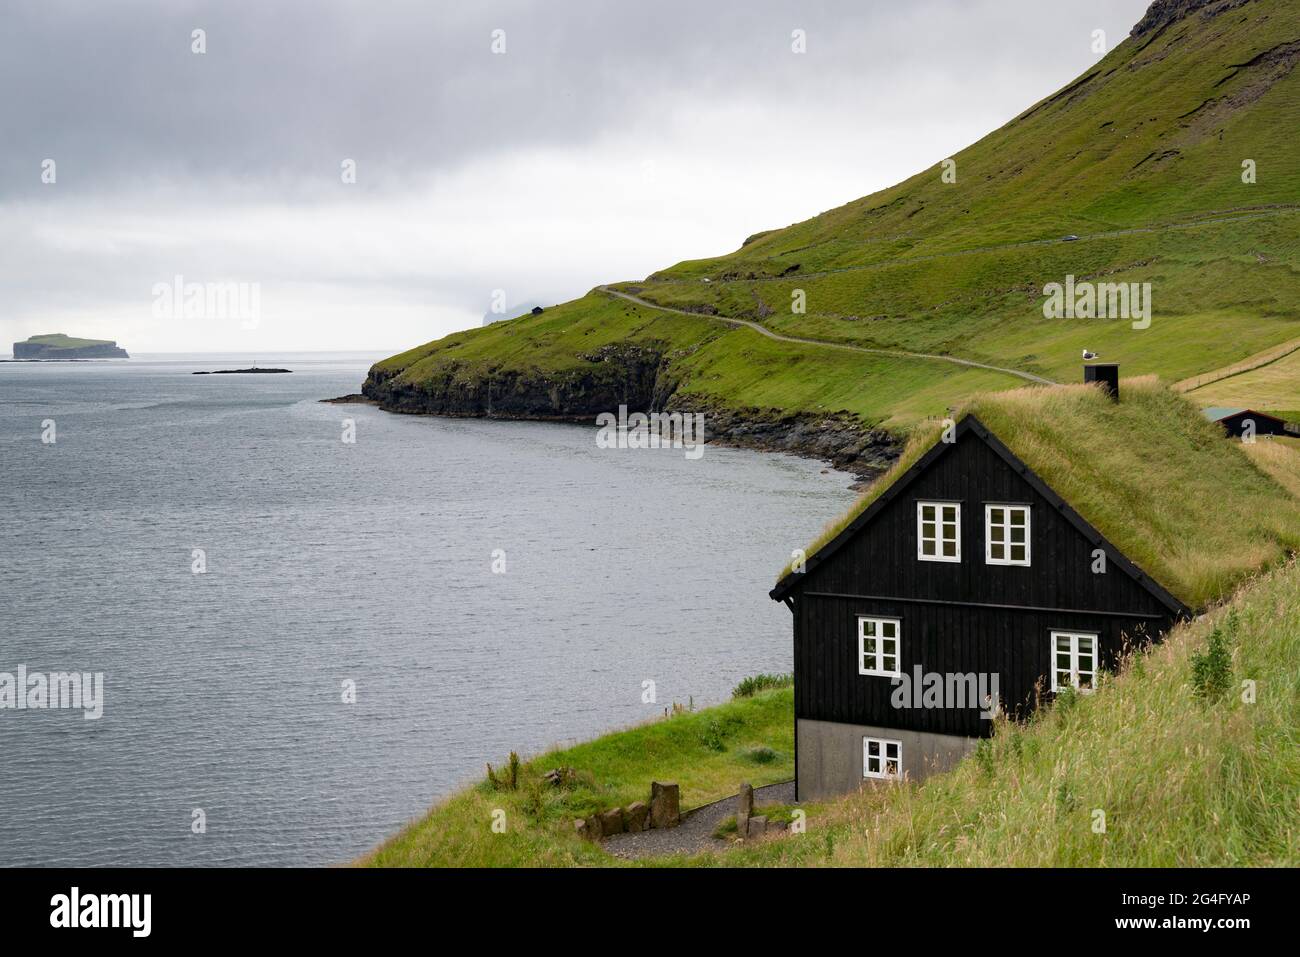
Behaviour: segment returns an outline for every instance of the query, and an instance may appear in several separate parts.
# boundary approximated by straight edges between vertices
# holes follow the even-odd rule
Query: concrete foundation
[[[863,776],[863,737],[869,737],[900,741],[902,746],[902,772],[909,780],[918,781],[930,774],[949,770],[976,747],[977,738],[804,719],[796,721],[798,796],[800,800],[817,800],[856,791],[865,785],[882,785],[890,782]]]

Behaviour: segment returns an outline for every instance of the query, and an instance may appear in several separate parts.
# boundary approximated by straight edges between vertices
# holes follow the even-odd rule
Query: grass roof
[[[1189,607],[1198,608],[1227,596],[1242,578],[1300,549],[1300,501],[1269,475],[1283,469],[1262,469],[1192,403],[1150,378],[1123,380],[1120,403],[1112,402],[1096,385],[1034,387],[976,397],[957,416],[972,413],[1091,524],[1128,557]],[[932,422],[919,426],[900,459],[841,520],[828,527],[807,552],[810,556],[834,538],[939,439],[941,423]]]

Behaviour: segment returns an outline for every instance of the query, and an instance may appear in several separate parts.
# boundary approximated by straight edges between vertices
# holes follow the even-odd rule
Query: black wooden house
[[[1288,423],[1279,417],[1247,408],[1210,407],[1204,410],[1204,414],[1207,419],[1220,425],[1229,436],[1239,438],[1252,438],[1256,436],[1280,436],[1300,434],[1300,429],[1288,427]]]
[[[793,611],[797,795],[803,801],[858,789],[867,781],[906,777],[915,780],[953,765],[991,731],[995,709],[1020,717],[1067,684],[1087,693],[1129,643],[1157,638],[1190,612],[1188,607],[1130,560],[1028,466],[972,413],[955,424],[833,538],[784,576],[770,594]]]

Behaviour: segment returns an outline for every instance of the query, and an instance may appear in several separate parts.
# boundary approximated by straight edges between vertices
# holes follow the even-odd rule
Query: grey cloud
[[[938,158],[1067,82],[1094,61],[1089,34],[1099,27],[1117,44],[1144,12],[1146,0],[653,0],[467,0],[463,3],[386,0],[6,0],[0,19],[0,279],[6,293],[0,343],[45,330],[50,314],[108,323],[147,312],[149,287],[171,276],[258,281],[287,314],[308,315],[333,297],[362,305],[318,336],[331,347],[367,344],[383,328],[386,344],[420,341],[479,318],[492,287],[509,286],[513,298],[552,301],[608,280],[642,275],[686,256],[722,253],[755,229],[779,226],[888,184]],[[205,332],[154,330],[142,322],[135,333],[167,348],[228,347]],[[629,173],[645,160],[664,172],[672,192],[654,193]],[[359,162],[358,184],[341,190],[338,164],[347,157]],[[57,188],[39,183],[44,158],[58,162]],[[806,30],[808,53],[792,56],[790,33]],[[509,52],[491,55],[490,34],[504,28]],[[207,53],[189,52],[194,28],[207,31]],[[572,165],[565,183],[554,182],[556,163]],[[528,163],[551,162],[552,179]]]
[[[286,199],[336,185],[342,158],[358,160],[361,189],[401,188],[411,178],[521,146],[579,145],[621,125],[667,123],[675,111],[722,98],[739,102],[906,97],[909,75],[919,67],[960,80],[989,67],[991,36],[971,35],[970,24],[1023,40],[1024,68],[1050,77],[1060,69],[1043,41],[1069,30],[1082,38],[1096,20],[1115,22],[1115,43],[1144,5],[1133,0],[1063,5],[1048,17],[1040,0],[999,0],[958,6],[934,0],[904,3],[661,0],[651,5],[577,0],[542,2],[442,3],[287,0],[283,2],[177,2],[93,4],[63,0],[21,0],[8,11],[0,41],[0,124],[6,143],[0,158],[0,196],[37,192],[40,159],[56,158],[63,198],[105,189],[141,190],[202,179],[233,193],[264,190]],[[809,56],[789,55],[790,30],[808,31]],[[491,30],[506,30],[507,55],[489,53]],[[193,28],[207,31],[207,54],[190,53]]]

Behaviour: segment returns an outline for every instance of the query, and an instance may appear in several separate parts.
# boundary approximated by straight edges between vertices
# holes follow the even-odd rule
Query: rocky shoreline
[[[771,452],[782,452],[821,461],[855,476],[854,488],[859,488],[869,484],[897,459],[902,449],[902,442],[884,429],[865,429],[854,416],[844,412],[824,415],[782,413],[774,410],[745,409],[737,410],[716,408],[690,409],[704,412],[706,440],[734,447]]]
[[[486,376],[450,364],[430,381],[417,384],[399,380],[400,372],[373,366],[360,394],[322,401],[333,402],[365,402],[390,412],[458,417],[595,424],[596,415],[626,406],[630,412],[703,413],[706,442],[761,451],[782,452],[821,461],[855,476],[854,488],[868,484],[897,459],[903,445],[898,437],[885,430],[865,427],[852,413],[791,413],[773,409],[735,408],[716,400],[679,392],[668,371],[663,353],[651,347],[623,343],[608,345],[587,357],[591,368],[550,375],[499,369]]]

